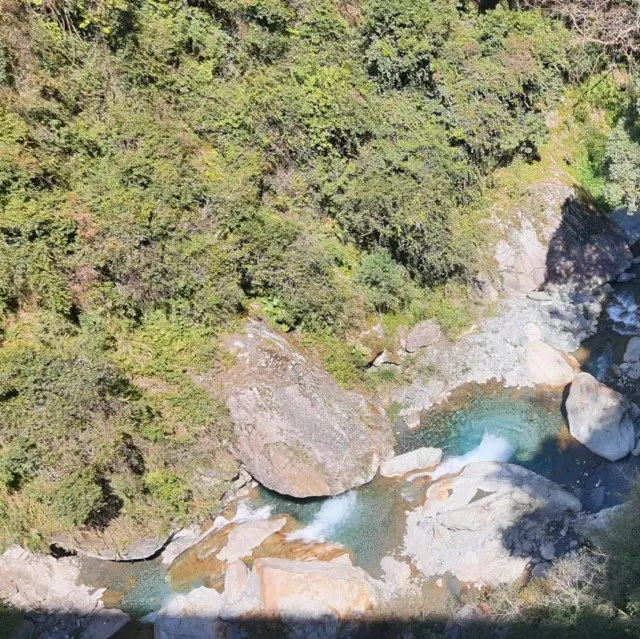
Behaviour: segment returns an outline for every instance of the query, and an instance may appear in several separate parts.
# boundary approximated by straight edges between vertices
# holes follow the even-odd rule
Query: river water
[[[546,389],[508,389],[497,383],[461,386],[446,401],[427,412],[417,430],[396,427],[396,453],[403,453],[422,446],[441,447],[444,452],[442,472],[451,472],[474,460],[508,461],[519,464],[565,487],[580,497],[587,512],[621,503],[627,490],[629,478],[639,473],[640,461],[632,456],[615,464],[595,455],[571,437],[562,408],[562,391]],[[376,476],[370,484],[334,498],[298,500],[281,496],[265,489],[256,489],[243,506],[251,510],[263,509],[272,515],[287,514],[298,523],[287,537],[296,542],[326,541],[338,543],[350,550],[356,563],[376,577],[380,576],[380,558],[395,552],[401,546],[406,512],[414,508],[424,498],[425,478],[410,482],[396,481]],[[638,389],[622,386],[614,365],[622,362],[626,345],[631,336],[640,334],[640,278],[615,285],[600,319],[597,334],[585,341],[575,355],[584,370],[637,401]],[[107,606],[117,606],[137,618],[157,610],[172,591],[167,579],[167,570],[158,560],[129,563],[83,560],[82,581],[90,586],[109,587],[104,599]]]

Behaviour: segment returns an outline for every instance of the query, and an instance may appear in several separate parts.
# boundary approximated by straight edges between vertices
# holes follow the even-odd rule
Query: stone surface
[[[384,556],[380,562],[380,566],[382,571],[384,581],[394,588],[394,590],[399,590],[406,587],[409,584],[411,576],[411,568],[409,564],[403,561],[399,561],[391,556]]]
[[[385,477],[400,477],[414,471],[434,468],[440,463],[442,456],[442,449],[436,448],[422,447],[406,453],[396,456],[381,463],[380,468],[380,474]]]
[[[537,579],[544,578],[546,575],[551,565],[551,564],[547,562],[543,562],[538,564],[532,569],[531,576],[532,578]]]
[[[574,378],[576,373],[571,363],[569,357],[551,346],[541,341],[533,341],[528,344],[526,354],[526,364],[532,381],[537,384],[545,384],[555,386],[563,386],[571,382]]]
[[[280,493],[300,497],[334,495],[368,482],[375,475],[380,459],[388,455],[393,447],[391,429],[382,411],[371,406],[359,395],[343,391],[328,373],[281,335],[269,329],[262,322],[252,321],[247,324],[245,333],[228,338],[225,344],[236,357],[236,363],[220,377],[235,429],[235,454],[255,479],[265,486]]]
[[[406,351],[412,353],[418,351],[419,349],[434,345],[441,339],[441,331],[439,325],[434,320],[426,320],[417,324],[410,332],[407,338],[405,347]]]
[[[308,619],[332,615],[342,619],[357,617],[373,607],[377,599],[373,581],[367,573],[360,568],[339,564],[315,561],[300,562],[268,558],[254,561],[254,571],[259,579],[262,610],[269,616],[295,616]]]
[[[68,557],[60,559],[29,552],[17,546],[11,546],[0,558],[0,600],[26,613],[33,613],[32,623],[40,624],[55,636],[81,636],[87,639],[107,639],[128,622],[129,618],[123,611],[105,611],[102,596],[105,589],[94,589],[80,583],[80,565],[78,559]]]
[[[579,441],[593,452],[611,461],[615,461],[628,455],[636,446],[635,433],[630,404],[621,394],[600,383],[588,373],[580,373],[572,383],[566,402],[566,408],[571,434]]]
[[[109,546],[109,540],[101,534],[90,531],[76,530],[72,533],[67,535],[59,535],[48,539],[48,543],[54,543],[70,551],[75,552],[80,555],[108,561],[137,561],[151,558],[160,552],[171,538],[171,534],[158,537],[152,537],[140,539],[122,547]]]
[[[632,380],[636,380],[640,379],[640,337],[632,337],[629,341],[626,348],[623,362],[620,366],[622,373]]]
[[[218,617],[221,610],[223,601],[221,596],[216,590],[204,587],[194,589],[186,594],[176,594],[164,605],[157,615],[154,628],[154,639],[220,639]]]
[[[548,523],[562,519],[571,511],[578,512],[581,508],[580,501],[570,493],[544,478],[519,466],[489,462],[469,463],[458,476],[437,481],[429,487],[424,505],[408,514],[404,545],[406,554],[426,578],[449,572],[461,581],[494,586],[513,582],[519,578],[532,558],[534,549],[548,542],[545,531]]]
[[[226,601],[232,602],[237,600],[241,595],[247,581],[249,572],[245,563],[240,560],[236,560],[228,566],[225,574],[224,589],[224,597]]]
[[[625,273],[620,274],[616,280],[616,281],[620,283],[624,283],[632,280],[636,278],[636,274],[632,273],[625,272]]]
[[[540,550],[541,555],[544,560],[549,561],[555,557],[556,553],[556,549],[554,543],[548,543],[543,546]]]
[[[254,549],[258,547],[269,537],[282,529],[286,523],[286,518],[279,518],[277,519],[250,521],[240,524],[229,533],[226,544],[216,555],[219,560],[224,562],[231,563],[237,560],[251,555]]]

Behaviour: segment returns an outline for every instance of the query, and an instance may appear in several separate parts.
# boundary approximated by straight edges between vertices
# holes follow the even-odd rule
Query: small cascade
[[[303,528],[287,535],[287,540],[301,540],[308,543],[316,541],[327,541],[338,528],[346,522],[353,513],[356,506],[357,498],[357,493],[354,491],[350,491],[342,495],[328,499],[322,505],[310,524]]]

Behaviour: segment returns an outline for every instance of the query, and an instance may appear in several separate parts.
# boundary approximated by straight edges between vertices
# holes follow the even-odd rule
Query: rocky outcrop
[[[186,594],[176,594],[164,605],[157,615],[154,628],[154,639],[217,639],[221,638],[219,616],[223,603],[223,598],[216,590],[204,587],[199,587]]]
[[[587,373],[580,373],[572,383],[566,402],[566,409],[571,434],[579,441],[593,452],[611,461],[617,461],[633,451],[636,445],[634,424],[632,419],[630,402],[619,393],[598,382],[593,376]]]
[[[435,468],[440,463],[443,451],[438,448],[422,447],[394,457],[383,462],[380,466],[380,474],[385,477],[401,477],[411,472]]]
[[[381,459],[391,454],[391,429],[382,412],[372,407],[359,395],[343,391],[328,373],[283,337],[258,321],[248,323],[245,333],[226,339],[226,345],[235,356],[236,362],[221,378],[234,426],[235,436],[235,454],[255,479],[272,490],[297,497],[334,495],[368,482],[376,472]]]
[[[430,320],[426,320],[416,324],[407,336],[405,348],[407,352],[412,353],[429,346],[436,344],[442,337],[440,328],[437,322]]]
[[[94,589],[80,583],[80,564],[76,558],[56,559],[50,556],[32,553],[17,546],[11,546],[0,558],[0,600],[20,610],[43,626],[52,637],[80,636],[89,639],[108,639],[129,621],[128,615],[118,610],[105,610],[102,598],[105,589]]]
[[[532,381],[536,384],[542,384],[556,386],[563,386],[571,382],[574,378],[576,374],[574,367],[577,367],[577,362],[572,362],[568,356],[549,345],[541,341],[532,341],[527,345],[526,356],[526,364]]]
[[[108,545],[108,541],[100,534],[89,531],[78,530],[68,535],[59,535],[54,538],[50,538],[48,541],[83,556],[110,561],[137,561],[151,558],[160,552],[167,544],[171,538],[171,534],[158,537],[151,537],[139,539],[121,547],[117,547],[113,545]]]
[[[581,510],[580,501],[570,493],[544,478],[519,466],[489,462],[478,462],[467,465],[459,475],[438,481],[429,487],[424,505],[408,514],[404,543],[405,551],[425,578],[450,572],[461,581],[494,586],[513,582],[520,577],[531,560],[539,556],[541,547],[553,539],[553,529],[567,517],[569,512]]]
[[[575,286],[587,288],[597,286],[614,279],[630,266],[632,258],[624,233],[609,217],[602,215],[580,200],[573,188],[559,181],[547,180],[531,188],[528,199],[515,211],[517,223],[506,231],[506,238],[497,243],[495,254],[505,291],[512,294],[525,294],[542,287]]]

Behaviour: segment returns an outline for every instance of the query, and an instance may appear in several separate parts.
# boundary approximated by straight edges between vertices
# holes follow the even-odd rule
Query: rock
[[[226,544],[216,555],[217,559],[224,562],[231,563],[237,560],[251,555],[253,550],[258,547],[269,537],[282,529],[286,523],[286,518],[280,518],[278,519],[268,520],[248,521],[241,524],[236,527],[229,533]]]
[[[636,274],[627,272],[620,274],[616,280],[616,281],[620,283],[624,283],[632,280],[636,278]]]
[[[161,562],[165,565],[169,565],[183,552],[210,533],[207,531],[203,533],[196,525],[188,528],[182,529],[175,533],[162,552],[161,557]]]
[[[69,551],[84,556],[109,561],[137,561],[151,558],[161,552],[173,536],[171,534],[159,537],[152,537],[140,539],[122,547],[116,547],[109,545],[109,540],[102,535],[91,531],[76,530],[72,533],[48,538],[47,541],[51,544],[55,544]]]
[[[640,215],[636,212],[631,213],[625,207],[619,207],[610,214],[610,218],[620,227],[629,245],[633,245],[640,240]]]
[[[527,298],[536,301],[541,301],[541,302],[553,300],[553,296],[549,293],[545,291],[534,291],[527,293]]]
[[[380,459],[388,455],[393,447],[391,429],[381,410],[375,410],[359,395],[342,390],[328,373],[286,339],[256,320],[246,324],[246,333],[228,338],[225,343],[236,356],[236,363],[220,377],[234,426],[236,455],[255,479],[272,490],[297,497],[334,495],[368,482],[375,475]]]
[[[549,561],[555,557],[556,553],[556,549],[554,544],[548,543],[543,546],[540,550],[541,555],[544,560]]]
[[[404,417],[404,422],[406,426],[409,430],[415,430],[421,426],[421,413],[412,413]]]
[[[474,276],[472,283],[473,289],[479,299],[483,303],[488,304],[497,301],[499,297],[499,294],[495,287],[491,277],[487,273],[481,272]]]
[[[227,567],[224,584],[224,596],[225,600],[233,602],[239,598],[246,584],[249,572],[245,563],[240,560],[236,560]]]
[[[616,461],[628,455],[636,446],[635,433],[630,404],[621,394],[600,383],[589,373],[579,373],[572,384],[565,404],[571,433],[574,437],[593,452],[611,461]]]
[[[623,511],[625,504],[621,504],[600,511],[592,514],[580,513],[572,523],[573,530],[579,535],[596,546],[599,542],[598,537],[602,532],[608,530],[614,517]]]
[[[424,505],[408,514],[404,543],[405,551],[426,579],[449,572],[462,582],[472,582],[494,586],[511,583],[517,580],[526,568],[532,557],[526,553],[517,551],[527,542],[531,543],[539,538],[541,529],[550,521],[562,520],[568,511],[578,512],[581,508],[579,500],[552,482],[516,465],[491,462],[478,462],[467,465],[458,476],[438,481],[429,486]]]
[[[441,333],[439,325],[434,320],[426,320],[417,324],[410,332],[407,338],[405,348],[407,352],[412,353],[418,351],[419,349],[434,345],[441,340]]]
[[[95,589],[80,583],[80,563],[76,558],[68,557],[57,559],[49,556],[32,553],[17,546],[12,546],[0,556],[0,600],[22,611],[39,612],[30,620],[38,625],[38,619],[42,620],[43,625],[59,636],[81,636],[87,639],[108,639],[129,621],[129,616],[118,610],[105,610],[102,598],[105,589]]]
[[[549,562],[543,562],[538,564],[532,569],[531,576],[534,579],[539,579],[545,577],[551,565]]]
[[[261,609],[268,616],[280,617],[286,616],[310,619],[334,616],[345,620],[357,617],[373,607],[377,601],[376,589],[373,581],[365,571],[360,568],[339,564],[316,561],[299,562],[280,559],[267,558],[255,560],[254,567],[260,586]]]
[[[407,586],[409,583],[411,576],[411,567],[405,562],[397,560],[390,556],[384,556],[380,562],[383,575],[383,580],[391,586],[397,591]]]
[[[555,386],[563,386],[571,382],[575,376],[575,371],[571,364],[569,357],[545,343],[540,341],[531,341],[527,346],[525,363],[529,374],[533,382],[537,384],[543,384]]]
[[[440,448],[436,448],[422,447],[394,457],[381,463],[380,468],[380,474],[385,477],[400,477],[414,471],[435,468],[440,463],[443,452]]]
[[[216,590],[202,586],[193,590],[186,594],[176,594],[164,605],[157,615],[154,630],[154,639],[219,639],[220,635],[218,631],[218,617],[221,610],[223,601],[221,596]]]
[[[629,341],[626,348],[622,364],[620,366],[621,371],[629,378],[633,380],[637,380],[640,379],[640,337],[632,337]]]

